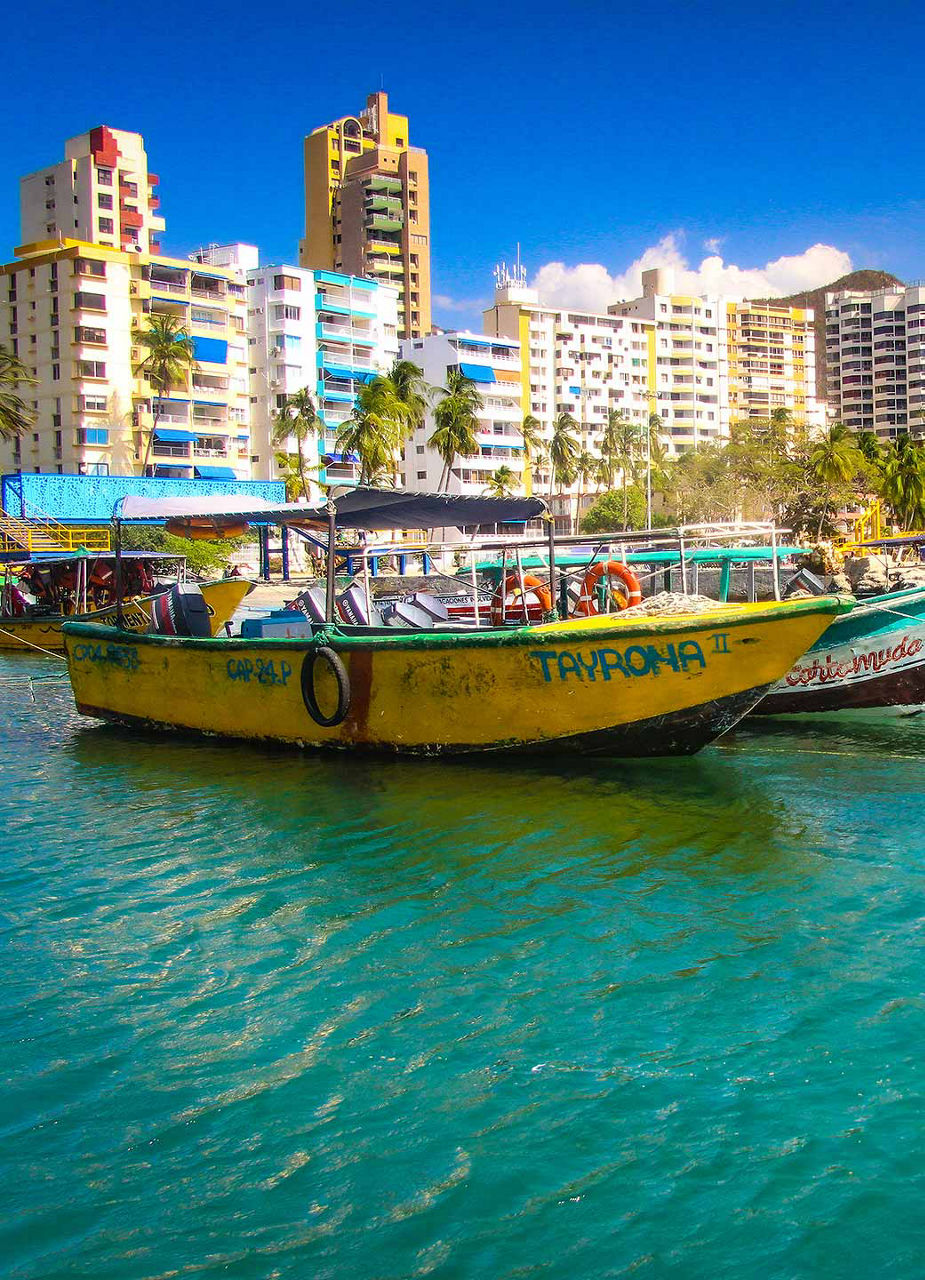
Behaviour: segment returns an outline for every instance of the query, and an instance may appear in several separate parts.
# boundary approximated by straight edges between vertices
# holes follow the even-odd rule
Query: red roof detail
[[[116,139],[110,129],[105,126],[100,126],[90,131],[90,145],[91,153],[96,164],[114,168],[117,165],[120,153]]]

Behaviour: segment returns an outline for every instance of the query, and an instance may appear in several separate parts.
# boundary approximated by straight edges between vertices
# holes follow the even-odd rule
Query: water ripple
[[[1,751],[5,840],[0,919],[6,978],[0,1011],[5,1087],[0,1104],[0,1258],[14,1280],[203,1277],[403,1280],[406,1276],[595,1277],[870,1275],[917,1278],[922,1268],[919,1045],[925,1025],[919,961],[924,924],[921,774],[925,725],[747,726],[695,760],[510,766],[326,759],[125,733],[78,720],[63,684],[3,685],[9,711]],[[5,663],[10,678],[41,670],[35,659]]]

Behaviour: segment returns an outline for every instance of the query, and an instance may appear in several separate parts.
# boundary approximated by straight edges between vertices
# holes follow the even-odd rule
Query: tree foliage
[[[144,358],[136,364],[134,372],[148,381],[159,397],[166,396],[172,387],[185,387],[189,373],[198,369],[193,339],[182,318],[171,314],[150,313],[145,327],[136,326],[132,330],[132,342],[146,351]],[[147,438],[141,474],[146,472],[150,459],[154,436],[161,411],[159,398],[154,409],[152,427]]]
[[[166,533],[163,529],[149,526],[122,525],[121,533],[122,549],[128,551],[141,551],[167,555],[179,555],[186,557],[188,572],[206,578],[220,576],[229,562],[234,560],[233,552],[245,540],[193,540],[179,537]]]
[[[10,440],[19,437],[32,425],[34,414],[19,394],[18,387],[35,384],[27,368],[20,359],[5,347],[0,346],[0,439]]]
[[[646,502],[645,491],[637,485],[628,485],[625,491],[610,489],[598,496],[581,519],[580,526],[582,532],[594,533],[632,529],[644,529],[646,520]]]

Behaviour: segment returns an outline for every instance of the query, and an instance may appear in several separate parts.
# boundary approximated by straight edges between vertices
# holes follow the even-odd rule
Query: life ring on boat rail
[[[492,625],[499,626],[512,615],[520,613],[521,621],[525,621],[526,605],[526,595],[534,594],[545,614],[552,609],[552,598],[549,590],[536,575],[524,574],[522,580],[524,590],[521,594],[520,577],[516,572],[507,572],[492,596],[490,617]],[[508,600],[512,597],[516,598],[509,609]]]
[[[322,727],[333,727],[339,725],[346,717],[350,706],[351,692],[348,673],[339,655],[329,647],[323,645],[306,654],[302,662],[300,678],[302,698],[307,711],[314,721]],[[332,714],[327,716],[320,710],[315,691],[315,665],[320,659],[325,663],[333,675],[337,688],[337,704]]]
[[[626,587],[626,596],[618,595],[619,609],[624,610],[642,602],[641,586],[637,577],[627,565],[615,560],[595,563],[586,573],[582,581],[580,593],[574,609],[574,615],[590,616],[599,613],[595,592],[596,584],[605,576],[618,578]]]

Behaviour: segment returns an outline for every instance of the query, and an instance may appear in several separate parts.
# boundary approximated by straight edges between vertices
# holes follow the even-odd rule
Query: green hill
[[[779,298],[755,300],[814,310],[814,321],[816,364],[816,394],[818,399],[824,402],[827,397],[827,381],[825,327],[825,293],[846,290],[873,291],[894,286],[902,287],[903,282],[888,272],[869,269],[862,269],[848,274],[830,283],[815,289]]]

